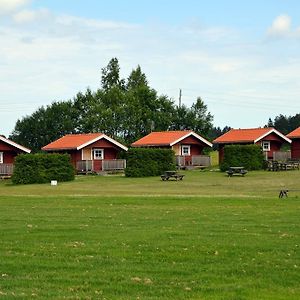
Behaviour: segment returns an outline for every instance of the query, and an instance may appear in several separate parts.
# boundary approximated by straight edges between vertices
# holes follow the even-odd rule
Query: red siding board
[[[114,144],[104,139],[101,139],[96,142],[88,146],[88,147],[97,148],[114,148],[118,147]]]
[[[23,153],[22,151],[18,149],[13,146],[3,142],[4,141],[0,141],[0,152],[3,152],[3,163],[5,163],[9,164],[14,163],[15,158],[18,154]]]
[[[17,154],[16,152],[12,151],[3,151],[3,163],[7,164],[11,164],[14,163],[14,160]]]
[[[0,149],[1,153],[3,151],[15,151],[15,147],[12,146],[8,144],[3,142],[4,141],[0,141]]]
[[[193,145],[192,143],[190,150],[190,154],[193,155],[200,155],[202,154],[203,146],[201,145]]]
[[[291,150],[291,155],[292,159],[300,159],[300,139],[296,138],[294,139],[292,139]]]
[[[260,143],[262,141],[277,141],[281,143],[282,143],[285,141],[277,135],[278,134],[272,133],[268,135],[261,140],[260,139]]]
[[[190,136],[180,141],[180,144],[186,144],[191,145],[193,144],[197,145],[201,145],[202,147],[207,146],[207,145],[200,141],[196,138],[194,136]]]

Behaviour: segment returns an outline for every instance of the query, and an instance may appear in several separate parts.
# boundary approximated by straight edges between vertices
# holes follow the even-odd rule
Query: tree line
[[[298,112],[296,115],[292,116],[286,116],[281,114],[275,117],[273,121],[270,117],[267,124],[266,123],[266,127],[273,127],[278,130],[284,134],[288,134],[289,133],[300,126],[300,115]]]
[[[147,79],[140,66],[134,69],[126,79],[120,77],[120,66],[117,58],[112,58],[106,67],[101,70],[101,80],[100,87],[95,92],[88,88],[83,92],[79,92],[73,99],[64,101],[56,101],[46,107],[42,106],[33,113],[18,120],[10,137],[14,141],[23,145],[35,151],[39,151],[43,146],[66,134],[79,133],[102,132],[127,145],[153,131],[176,130],[192,130],[206,137],[214,133],[212,122],[213,117],[200,97],[189,108],[185,105],[175,105],[174,101],[166,95],[158,95],[157,91],[150,87]]]
[[[94,92],[88,87],[85,92],[79,92],[73,99],[62,101],[56,101],[49,105],[40,107],[33,113],[18,120],[11,135],[10,139],[31,149],[35,152],[40,150],[45,145],[67,134],[74,133],[102,132],[127,145],[146,135],[152,131],[179,130],[193,130],[208,139],[212,140],[230,130],[229,125],[222,128],[213,126],[213,117],[200,97],[189,107],[185,105],[176,105],[173,99],[165,95],[158,95],[157,91],[150,87],[146,76],[142,71],[140,65],[133,69],[126,79],[120,77],[120,66],[117,58],[112,58],[106,67],[101,69],[101,78],[100,87]],[[281,114],[272,120],[270,117],[266,126],[274,127],[285,135],[300,126],[300,113],[293,116],[285,116]]]

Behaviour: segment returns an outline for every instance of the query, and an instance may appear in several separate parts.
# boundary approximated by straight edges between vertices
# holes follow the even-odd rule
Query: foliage
[[[65,102],[55,102],[45,108],[46,107],[41,107],[31,115],[25,117],[21,120],[18,120],[10,139],[29,148],[33,151],[39,151],[44,146],[50,142],[53,141],[66,134],[76,132],[77,114],[71,101],[67,101]]]
[[[172,130],[192,130],[196,132],[200,132],[204,135],[206,135],[212,127],[212,123],[213,117],[207,110],[207,105],[205,105],[202,99],[198,97],[195,104],[194,102],[191,107],[192,108],[188,108],[184,105],[180,105],[182,106],[176,108],[176,112],[174,115],[174,121],[172,125]]]
[[[287,116],[280,114],[281,115],[275,117],[274,120],[274,122],[270,117],[268,121],[268,122],[266,126],[269,127],[273,127],[275,128],[284,134],[288,134],[289,133],[300,126],[300,115],[298,112],[296,115],[292,116]]]
[[[52,180],[56,180],[61,182],[66,181],[74,180],[74,169],[70,161],[70,158],[68,154],[24,154],[16,157],[12,179],[13,184],[21,184],[44,183],[49,182]]]
[[[232,129],[230,126],[225,126],[223,129],[219,127],[212,127],[209,131],[207,135],[208,138],[212,141],[218,137],[226,133],[227,132]]]
[[[229,167],[234,166],[240,166],[244,167],[248,170],[258,170],[263,168],[264,164],[264,156],[261,147],[257,145],[226,145],[224,148],[224,159],[220,166],[221,171],[226,171]]]
[[[127,153],[127,167],[124,174],[128,177],[137,177],[158,176],[162,174],[168,170],[175,170],[175,160],[174,151],[170,149],[143,148],[131,148]]]
[[[31,149],[35,152],[40,150],[44,146],[62,136],[71,133],[102,132],[123,143],[128,145],[152,131],[163,131],[173,129],[191,129],[205,136],[212,126],[212,117],[202,99],[198,98],[190,108],[185,106],[177,107],[172,99],[165,95],[158,95],[156,90],[150,87],[147,79],[140,66],[133,70],[126,80],[120,77],[120,66],[117,58],[112,58],[106,67],[102,69],[101,82],[101,87],[95,91],[88,89],[84,92],[79,92],[72,100],[53,103],[45,107],[38,108],[36,112],[17,121],[10,138],[15,141]]]

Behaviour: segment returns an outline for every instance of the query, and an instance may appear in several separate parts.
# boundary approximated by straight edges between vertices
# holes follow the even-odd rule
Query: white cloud
[[[31,10],[25,9],[27,10],[22,10],[16,13],[12,16],[13,20],[17,23],[27,23],[39,20],[41,20],[50,15],[49,11],[46,9]]]
[[[0,15],[1,15],[13,12],[31,2],[31,0],[0,0]]]
[[[57,24],[65,26],[82,26],[95,29],[96,30],[113,30],[128,29],[132,29],[138,27],[135,25],[123,22],[110,21],[100,20],[91,19],[76,17],[68,15],[64,15],[56,18],[56,20]]]
[[[293,30],[292,26],[292,20],[290,16],[288,15],[282,14],[284,15],[280,15],[274,19],[274,20],[271,27],[269,28],[267,32],[270,37],[285,38],[296,38],[300,37],[300,27],[297,28]]]
[[[256,126],[259,118],[264,121],[280,113],[292,114],[300,108],[295,100],[300,91],[300,57],[298,51],[298,40],[287,43],[280,43],[275,47],[269,43],[261,43],[238,29],[209,26],[170,26],[166,24],[148,23],[142,25],[110,20],[84,18],[67,15],[59,15],[46,10],[30,10],[19,7],[18,11],[10,13],[13,22],[2,22],[0,29],[1,46],[0,51],[0,92],[0,118],[4,127],[0,128],[3,134],[11,131],[17,119],[26,114],[30,114],[40,106],[49,104],[54,100],[71,99],[79,90],[83,91],[88,85],[93,90],[100,86],[101,68],[105,66],[112,57],[119,57],[122,77],[127,77],[132,69],[139,63],[146,74],[151,86],[161,93],[177,99],[179,87],[183,89],[183,102],[189,106],[198,96],[202,96],[215,118],[215,125],[228,125],[241,127]],[[300,29],[292,28],[290,16],[281,17],[274,20],[269,34],[279,33],[286,36],[300,34]],[[229,113],[237,116],[234,124],[228,118]],[[244,117],[246,109],[251,118]]]

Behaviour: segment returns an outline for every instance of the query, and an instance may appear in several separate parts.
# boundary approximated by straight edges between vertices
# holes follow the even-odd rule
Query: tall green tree
[[[14,141],[27,147],[34,151],[39,151],[44,146],[54,140],[66,134],[76,132],[76,121],[77,115],[74,109],[71,101],[66,101],[64,102],[54,102],[50,105],[46,107],[41,107],[31,115],[27,116],[20,120],[18,120],[10,137]]]
[[[113,87],[118,87],[124,89],[125,84],[125,80],[120,78],[120,68],[119,63],[117,58],[112,58],[106,67],[102,69],[101,85],[104,90],[108,90],[112,88]]]
[[[96,92],[88,88],[85,92],[79,92],[72,100],[52,103],[46,107],[41,107],[31,115],[18,120],[11,136],[12,139],[36,151],[43,146],[67,133],[77,133],[102,132],[124,143],[129,144],[152,131],[161,131],[173,129],[192,129],[199,133],[206,134],[211,127],[212,117],[203,101],[200,97],[190,108],[185,106],[176,107],[172,99],[165,95],[158,95],[156,90],[150,87],[146,75],[142,71],[141,67],[137,66],[130,74],[126,80],[120,77],[120,67],[117,58],[112,58],[106,67],[102,68],[101,79],[101,86]]]
[[[191,108],[189,108],[184,105],[177,107],[174,117],[174,120],[172,125],[172,129],[177,130],[192,130],[198,133],[202,134],[206,136],[212,127],[213,116],[207,110],[207,105],[205,105],[202,99],[198,97],[195,103],[192,104]]]

